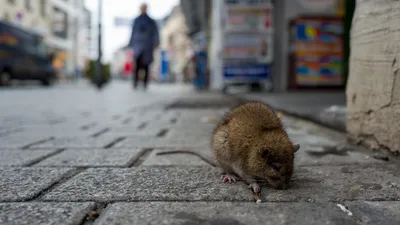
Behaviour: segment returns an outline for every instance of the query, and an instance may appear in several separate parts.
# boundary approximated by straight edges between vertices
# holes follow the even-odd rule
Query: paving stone
[[[199,140],[197,139],[211,140],[212,134],[212,129],[200,129],[196,128],[192,129],[186,129],[188,128],[182,129],[178,128],[174,128],[170,130],[169,131],[165,137],[165,138],[170,139],[184,139]]]
[[[134,161],[141,151],[142,150],[136,149],[67,149],[61,153],[53,156],[35,165],[36,166],[53,166],[82,167],[91,167],[112,166],[116,166],[121,167],[130,165]]]
[[[220,180],[220,169],[206,166],[202,167],[181,166],[167,167],[142,166],[137,168],[121,169],[90,169],[76,176],[43,197],[45,200],[60,201],[119,201],[123,200],[168,201],[253,201],[253,196],[244,183],[230,184],[223,184]],[[395,183],[400,183],[399,169],[394,165],[373,165],[346,167],[341,166],[311,167],[302,167],[296,169],[290,190],[274,190],[265,186],[262,192],[262,199],[266,201],[306,201],[321,202],[345,200],[400,200],[400,192],[398,187],[385,182],[389,180]]]
[[[356,221],[351,217],[342,212],[335,204],[331,203],[318,204],[308,203],[263,203],[259,204],[253,203],[210,202],[189,202],[185,203],[148,202],[144,203],[119,203],[111,204],[97,220],[95,225],[121,224],[135,224],[139,225],[144,224],[148,225],[175,224],[190,224],[197,225],[204,224],[221,225],[225,224],[236,225],[284,225],[288,224],[309,225],[334,224],[341,225],[357,225]]]
[[[33,197],[59,180],[66,174],[71,171],[71,169],[63,168],[0,168],[0,201],[18,201],[27,200]]]
[[[134,126],[130,127],[129,126],[119,127],[115,127],[111,128],[110,133],[114,135],[125,136],[127,137],[132,136],[141,136],[156,137],[157,133],[162,129],[164,129],[162,127],[152,128],[147,129],[147,127],[143,129],[139,129],[136,127],[140,126],[139,124],[138,126]]]
[[[34,149],[37,148],[102,148],[104,147],[118,138],[120,137],[116,136],[102,135],[102,136],[97,138],[87,137],[62,137],[51,140],[31,146],[30,148]]]
[[[295,157],[295,165],[300,166],[335,165],[347,165],[364,164],[387,163],[384,161],[375,159],[372,157],[364,153],[355,151],[344,151],[342,152],[338,150],[334,151],[334,150],[325,149],[322,147],[309,146],[305,145],[301,145],[300,149],[296,152]]]
[[[21,136],[9,136],[1,137],[0,140],[0,147],[3,148],[22,148],[34,143],[44,140],[51,138],[49,137],[51,136],[42,135],[38,134],[40,135]]]
[[[15,149],[9,150],[11,149],[7,150],[0,150],[0,166],[23,166],[28,165],[55,152],[57,150],[39,150],[31,151]]]
[[[356,217],[360,220],[361,224],[372,225],[387,225],[400,224],[400,201],[390,202],[360,202],[349,202],[345,204],[355,217]]]
[[[94,207],[94,203],[49,203],[25,202],[23,203],[0,203],[0,224],[9,225],[65,225],[80,224],[85,217],[87,212]]]
[[[210,146],[210,140],[196,137],[190,139],[186,137],[182,137],[182,139],[157,138],[153,137],[129,137],[118,143],[113,146],[115,148],[177,148],[181,149],[194,148],[204,148]]]
[[[166,150],[153,150],[151,154],[148,157],[148,158],[141,164],[145,166],[160,165],[181,165],[202,166],[211,166],[197,156],[188,154],[179,154],[159,155],[155,155],[159,152],[163,152]],[[209,158],[213,157],[212,156],[210,150],[194,150],[194,151],[204,155],[205,156]]]

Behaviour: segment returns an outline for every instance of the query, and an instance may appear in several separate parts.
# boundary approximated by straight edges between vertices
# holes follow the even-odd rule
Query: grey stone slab
[[[23,166],[28,165],[55,152],[57,150],[39,150],[31,151],[15,149],[9,150],[11,149],[7,150],[0,150],[0,166]]]
[[[36,166],[49,166],[86,167],[116,166],[120,166],[121,167],[130,165],[137,157],[142,150],[136,149],[68,149],[58,154],[53,156],[35,165]]]
[[[29,136],[9,136],[1,137],[0,140],[0,148],[22,148],[40,141],[45,140],[50,138],[50,136],[38,134],[32,134]]]
[[[117,136],[101,135],[101,136],[97,138],[89,137],[62,137],[58,138],[34,145],[33,145],[29,147],[33,149],[36,148],[102,148],[120,137]]]
[[[155,137],[129,137],[124,140],[120,142],[113,146],[115,148],[181,148],[179,149],[186,148],[202,148],[210,146],[210,140],[202,138],[194,138],[190,139],[186,137],[182,137],[182,139],[157,138]]]
[[[365,153],[356,151],[352,151],[338,150],[332,151],[327,148],[313,146],[301,145],[300,149],[296,152],[295,157],[295,165],[301,166],[334,165],[345,165],[368,164],[376,164],[374,163],[383,164],[387,162],[375,159],[369,155]]]
[[[372,202],[368,201],[362,202],[357,201],[355,202],[349,202],[345,204],[351,212],[352,212],[354,216],[358,218],[361,223],[367,225],[387,225],[400,224],[400,201],[388,202]]]
[[[132,127],[127,126],[125,127],[115,127],[111,128],[110,133],[114,135],[127,136],[125,137],[134,136],[141,136],[156,137],[157,133],[162,129],[164,129],[162,127],[154,128],[148,128],[147,130],[147,127],[143,129],[140,129],[136,128],[140,125]]]
[[[44,200],[61,201],[119,201],[123,200],[170,201],[253,201],[253,195],[245,184],[240,182],[235,184],[225,184],[220,181],[220,169],[206,166],[201,167],[183,166],[166,167],[142,166],[136,168],[122,169],[90,169],[76,176],[44,196]],[[345,200],[400,200],[400,192],[398,187],[387,182],[389,180],[399,185],[400,179],[397,166],[392,165],[370,165],[366,166],[347,166],[305,167],[297,168],[292,180],[292,184],[290,190],[275,190],[264,186],[261,198],[265,201],[302,201],[321,202]]]
[[[66,174],[71,171],[71,169],[63,168],[64,169],[58,168],[0,168],[0,201],[18,201],[27,200],[33,197],[59,180]]]
[[[23,203],[0,203],[0,224],[9,225],[67,225],[80,224],[85,217],[87,212],[94,208],[94,203],[49,203],[25,202]]]
[[[139,225],[143,224],[150,225],[173,224],[191,224],[195,225],[206,224],[221,225],[225,224],[240,225],[285,225],[289,224],[306,225],[336,224],[339,225],[357,225],[355,219],[345,214],[333,203],[316,204],[310,203],[263,203],[259,204],[253,203],[210,202],[189,202],[185,203],[181,202],[174,203],[156,202],[144,203],[119,203],[111,204],[97,220],[95,225],[121,224],[135,224]]]
[[[155,155],[159,152],[165,152],[165,150],[153,150],[151,154],[148,157],[148,158],[141,164],[145,166],[160,165],[181,165],[202,166],[210,166],[210,165],[197,156],[188,154],[177,154],[159,155]],[[194,151],[204,155],[205,156],[211,158],[211,151],[209,150],[194,150]]]

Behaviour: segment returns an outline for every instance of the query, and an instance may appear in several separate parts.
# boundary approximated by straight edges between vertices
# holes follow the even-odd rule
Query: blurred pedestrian
[[[158,47],[159,43],[159,33],[158,28],[156,23],[153,19],[148,16],[147,11],[147,4],[143,3],[140,7],[141,14],[135,19],[132,27],[132,31],[129,43],[129,47],[133,48],[134,59],[136,66],[133,76],[133,84],[135,89],[137,88],[139,71],[142,69],[144,70],[144,87],[146,90],[149,80],[149,66],[153,61],[153,54],[154,50]]]

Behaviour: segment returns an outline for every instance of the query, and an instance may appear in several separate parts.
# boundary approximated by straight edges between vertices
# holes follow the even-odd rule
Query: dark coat
[[[156,22],[147,15],[140,15],[135,19],[132,27],[132,31],[130,39],[128,46],[133,49],[134,53],[135,61],[142,53],[142,64],[148,65],[152,63],[154,59],[153,58],[153,52],[155,48],[159,45],[159,35],[158,28]]]

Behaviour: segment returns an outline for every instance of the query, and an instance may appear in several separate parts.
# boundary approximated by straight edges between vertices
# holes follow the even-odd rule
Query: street
[[[43,224],[94,224],[98,225],[119,224],[228,224],[302,224],[306,225],[337,224],[400,224],[400,175],[397,161],[391,158],[387,161],[377,157],[373,151],[347,144],[346,135],[304,120],[284,115],[282,119],[290,138],[301,146],[295,157],[295,165],[291,188],[287,190],[275,190],[267,186],[262,186],[261,203],[255,203],[253,194],[243,182],[233,184],[221,183],[220,171],[193,155],[176,154],[157,156],[157,152],[173,149],[191,149],[211,158],[210,144],[211,134],[216,118],[220,118],[228,109],[239,103],[240,99],[212,92],[195,92],[191,86],[151,84],[147,91],[133,90],[130,82],[113,81],[101,92],[85,83],[57,85],[49,88],[35,87],[0,88],[0,224],[30,225]]]

